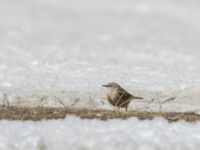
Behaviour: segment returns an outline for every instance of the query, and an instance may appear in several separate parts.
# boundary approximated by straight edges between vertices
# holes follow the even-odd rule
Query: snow
[[[200,61],[200,41],[199,19],[200,15],[199,1],[195,0],[166,0],[162,1],[154,0],[125,0],[121,1],[109,0],[95,1],[89,0],[83,1],[79,0],[75,2],[68,0],[22,0],[18,1],[12,0],[2,0],[0,3],[0,75],[0,98],[6,93],[10,103],[16,105],[23,105],[36,106],[41,105],[57,107],[62,105],[57,102],[57,98],[67,105],[72,105],[76,99],[80,99],[76,106],[88,106],[88,99],[94,99],[97,107],[113,109],[109,104],[101,105],[100,101],[105,100],[105,90],[100,86],[111,81],[118,82],[133,95],[143,96],[147,102],[156,97],[161,101],[171,97],[176,97],[176,101],[170,103],[170,106],[162,111],[167,111],[172,108],[173,111],[191,111],[200,109],[199,96],[200,98],[200,71],[199,67]],[[135,104],[131,104],[131,109],[137,109]],[[42,103],[41,101],[42,97],[46,97]]]
[[[117,119],[107,121],[80,119],[76,117],[70,116],[63,120],[56,120],[36,122],[28,121],[24,122],[18,121],[4,121],[6,120],[0,122],[0,149],[9,150],[17,149],[24,150],[46,150],[44,149],[53,150],[57,149],[62,150],[70,149],[73,150],[101,150],[106,149],[113,150],[117,149],[118,150],[158,150],[156,149],[169,150],[173,149],[176,150],[198,150],[200,145],[200,135],[199,137],[200,124],[199,122],[195,123],[187,123],[183,121],[178,122],[174,123],[168,123],[165,119],[157,118],[152,121],[140,121],[134,118],[131,118],[127,120],[123,120]]]
[[[25,106],[49,106],[53,107],[62,106],[63,102],[66,106],[79,106],[83,107],[113,109],[105,100],[105,90],[101,85],[111,81],[117,82],[134,95],[144,97],[145,101],[136,101],[131,103],[130,110],[179,111],[190,111],[200,113],[200,104],[199,100],[200,94],[200,27],[200,1],[196,0],[86,0],[17,0],[0,0],[0,104],[6,97],[11,105]],[[134,118],[126,120],[115,119],[106,121],[92,120],[84,120],[74,117],[67,117],[63,120],[57,120],[34,122],[8,121],[4,120],[0,121],[0,149],[7,150],[43,150],[64,149],[87,150],[100,149],[155,150],[159,149],[166,150],[184,150],[188,149],[195,150],[200,148],[199,123],[188,123],[181,121],[171,124],[160,118],[149,121],[140,121]],[[160,107],[159,103],[171,97],[176,97],[175,101],[164,104]],[[147,108],[148,103],[152,98],[157,99]]]

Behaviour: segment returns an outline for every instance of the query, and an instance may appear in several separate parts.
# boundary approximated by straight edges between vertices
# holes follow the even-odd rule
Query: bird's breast
[[[116,99],[117,99],[118,93],[118,91],[114,89],[109,89],[107,92],[107,97],[108,101],[112,104],[114,104]]]

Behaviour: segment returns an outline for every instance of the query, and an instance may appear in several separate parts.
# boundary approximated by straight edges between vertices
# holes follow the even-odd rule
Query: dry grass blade
[[[164,104],[168,102],[172,101],[176,99],[176,97],[171,97],[173,98],[170,98],[162,102],[161,104]]]
[[[9,101],[8,100],[7,95],[8,94],[4,93],[3,98],[3,106],[5,106],[9,107],[10,105]]]

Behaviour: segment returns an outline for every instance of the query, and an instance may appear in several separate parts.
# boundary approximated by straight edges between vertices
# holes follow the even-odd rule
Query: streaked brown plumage
[[[105,85],[102,85],[107,88],[108,88],[107,95],[107,99],[111,105],[115,106],[119,108],[126,108],[126,112],[128,108],[128,106],[131,100],[136,99],[144,99],[141,97],[136,97],[132,95],[122,88],[119,84],[112,82],[109,83]]]

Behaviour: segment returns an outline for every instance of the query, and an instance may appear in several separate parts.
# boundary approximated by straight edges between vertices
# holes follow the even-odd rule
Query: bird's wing
[[[128,100],[132,98],[133,96],[129,93],[123,89],[122,88],[119,92],[120,97],[125,100]]]

